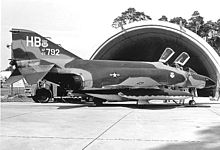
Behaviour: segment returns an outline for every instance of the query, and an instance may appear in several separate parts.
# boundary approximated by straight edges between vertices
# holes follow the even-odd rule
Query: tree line
[[[181,17],[175,17],[169,20],[167,16],[163,15],[157,20],[162,21],[164,21],[177,24],[190,30],[206,40],[220,56],[220,18],[219,20],[215,21],[210,20],[205,22],[203,17],[202,17],[198,11],[194,11],[189,19],[185,19]],[[128,8],[127,10],[121,13],[121,15],[114,19],[112,25],[113,28],[119,28],[124,29],[124,25],[134,22],[141,21],[145,21],[152,20],[152,18],[148,15],[147,15],[143,12],[136,11],[135,8]]]

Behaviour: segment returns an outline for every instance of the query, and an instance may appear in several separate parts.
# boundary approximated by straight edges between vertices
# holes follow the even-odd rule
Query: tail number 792
[[[59,56],[60,52],[60,51],[61,50],[57,49],[43,48],[41,52],[43,56],[44,55],[47,55],[56,56],[54,55]]]

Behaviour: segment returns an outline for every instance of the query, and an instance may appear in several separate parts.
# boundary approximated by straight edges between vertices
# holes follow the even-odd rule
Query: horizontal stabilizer
[[[40,66],[36,66],[21,68],[19,68],[19,70],[27,82],[27,83],[31,85],[31,84],[35,84],[40,80],[44,78],[42,77],[45,77],[48,72],[55,66],[53,65],[38,65]]]
[[[21,75],[13,75],[15,76],[11,76],[3,83],[6,85],[10,85],[22,79],[24,77]]]
[[[6,80],[5,84],[8,85],[12,84],[22,79],[23,77],[27,82],[28,84],[33,85],[31,84],[35,84],[40,80],[44,78],[42,77],[45,77],[48,72],[54,67],[54,63],[53,65],[45,65],[31,66],[22,68],[18,68],[14,70],[10,77]]]
[[[8,79],[3,83],[6,85],[10,85],[22,79],[23,77],[18,69],[16,68],[12,73]]]

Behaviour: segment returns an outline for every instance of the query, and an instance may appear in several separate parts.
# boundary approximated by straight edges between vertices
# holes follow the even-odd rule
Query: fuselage
[[[48,59],[43,61],[41,60],[31,60],[19,61],[18,64],[24,67],[30,66],[43,65],[54,64],[55,66],[50,70],[48,75],[46,76],[48,80],[57,83],[69,84],[70,82],[73,87],[75,83],[73,82],[72,77],[77,80],[79,76],[83,86],[79,89],[90,88],[102,88],[106,86],[113,85],[119,85],[137,87],[148,87],[165,86],[169,86],[181,88],[202,88],[214,86],[215,82],[206,76],[200,75],[193,71],[186,71],[181,67],[173,67],[165,64],[161,62],[151,62],[129,61],[101,60],[84,60],[80,59],[68,60],[62,60]]]
[[[143,62],[123,61],[119,61],[99,60],[74,60],[64,65],[65,69],[60,70],[66,72],[71,72],[82,76],[84,81],[87,83],[89,83],[88,86],[98,88],[103,87],[109,85],[114,85],[122,83],[128,79],[133,78],[134,80],[127,81],[130,83],[123,83],[126,84],[135,86],[148,86],[150,87],[158,85],[164,85],[183,86],[186,81],[186,75],[185,71],[165,65],[160,62]],[[139,81],[138,78],[142,78]]]

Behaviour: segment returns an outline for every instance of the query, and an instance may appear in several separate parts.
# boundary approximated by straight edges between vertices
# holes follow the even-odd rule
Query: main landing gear
[[[193,99],[189,101],[189,105],[191,106],[195,106],[196,104],[195,99],[194,101]]]
[[[52,94],[51,91],[45,88],[40,88],[42,89],[37,89],[36,91],[36,95],[32,97],[33,100],[38,103],[45,103],[50,102],[48,101],[52,98]]]
[[[95,105],[96,106],[102,106],[104,101],[103,100],[103,99],[92,97],[94,98],[92,98]]]

